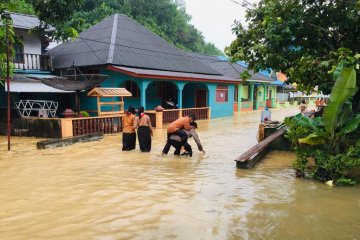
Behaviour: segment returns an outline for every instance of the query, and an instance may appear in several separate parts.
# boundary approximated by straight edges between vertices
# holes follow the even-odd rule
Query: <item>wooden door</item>
[[[195,106],[196,108],[207,107],[207,90],[201,89],[197,89],[196,91],[195,102]]]

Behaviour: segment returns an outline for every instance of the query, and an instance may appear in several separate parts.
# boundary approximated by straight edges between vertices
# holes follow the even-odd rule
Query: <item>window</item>
[[[228,86],[226,85],[218,85],[216,91],[216,102],[228,102]]]
[[[140,98],[140,91],[136,83],[132,81],[127,81],[121,85],[126,88],[128,91],[132,93],[132,97],[138,98],[139,96]]]
[[[19,40],[15,42],[14,47],[14,54],[15,52],[14,59],[14,63],[24,63],[24,49],[23,40],[21,36]]]

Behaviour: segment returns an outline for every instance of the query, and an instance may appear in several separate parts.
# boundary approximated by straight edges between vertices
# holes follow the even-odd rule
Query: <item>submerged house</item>
[[[233,98],[233,110],[236,112],[244,111],[261,110],[266,106],[274,108],[276,107],[276,88],[272,84],[276,80],[269,75],[262,73],[254,73],[253,71],[249,71],[246,67],[238,63],[231,63],[227,58],[214,56],[210,56],[194,53],[187,53],[192,57],[202,62],[220,73],[224,76],[238,80],[234,85],[234,95],[230,96]],[[245,81],[242,80],[240,75],[247,70],[251,77]]]
[[[226,75],[188,54],[182,50],[172,45],[125,15],[115,14],[86,30],[74,41],[70,40],[50,50],[49,53],[53,60],[53,66],[57,74],[66,74],[67,70],[74,65],[83,73],[100,73],[110,76],[100,87],[110,87],[114,88],[123,87],[132,93],[132,97],[125,100],[125,109],[130,105],[138,106],[142,105],[147,110],[152,110],[165,101],[171,99],[176,103],[179,109],[207,108],[209,117],[220,117],[233,115],[234,101],[234,95],[238,85],[242,82],[241,79]],[[88,98],[84,92],[81,99],[81,109],[93,113],[97,112],[95,99]],[[113,102],[119,100],[115,98]]]

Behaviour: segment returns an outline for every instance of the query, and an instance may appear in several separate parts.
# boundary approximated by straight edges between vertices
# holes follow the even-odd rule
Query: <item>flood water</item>
[[[338,187],[332,188],[320,183],[295,178],[291,164],[295,157],[292,153],[276,151],[270,153],[261,163],[251,170],[236,169],[233,159],[244,152],[256,142],[256,135],[260,112],[238,114],[232,117],[207,121],[199,121],[199,134],[206,152],[205,156],[196,150],[192,158],[169,155],[164,157],[159,156],[165,140],[165,130],[155,130],[152,153],[141,153],[137,150],[130,152],[121,152],[121,135],[106,136],[102,141],[78,144],[58,149],[37,150],[35,142],[39,139],[13,138],[12,152],[6,152],[6,137],[0,137],[0,239],[99,239],[103,240],[118,239],[318,239],[360,239],[360,187]],[[281,120],[284,116],[294,114],[297,110],[273,110],[273,119]],[[195,149],[195,143],[190,139],[190,143]]]

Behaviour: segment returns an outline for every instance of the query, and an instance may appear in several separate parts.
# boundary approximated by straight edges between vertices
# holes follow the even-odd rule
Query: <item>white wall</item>
[[[26,31],[23,31],[15,30],[15,34],[18,36],[21,36],[23,39],[24,49],[24,53],[31,54],[41,54],[41,41],[39,36],[35,33],[30,33]]]
[[[26,54],[33,54],[40,55],[41,53],[41,40],[37,33],[30,33],[29,31],[19,30],[16,29],[15,32],[16,35],[21,37],[23,38],[24,52]],[[28,58],[25,54],[24,60],[24,64],[18,63],[14,65],[17,68],[23,68],[23,67],[25,63],[25,68],[27,69],[31,69],[32,67],[37,68],[39,67],[40,63],[40,57],[38,56],[32,56],[31,60],[29,55]]]

